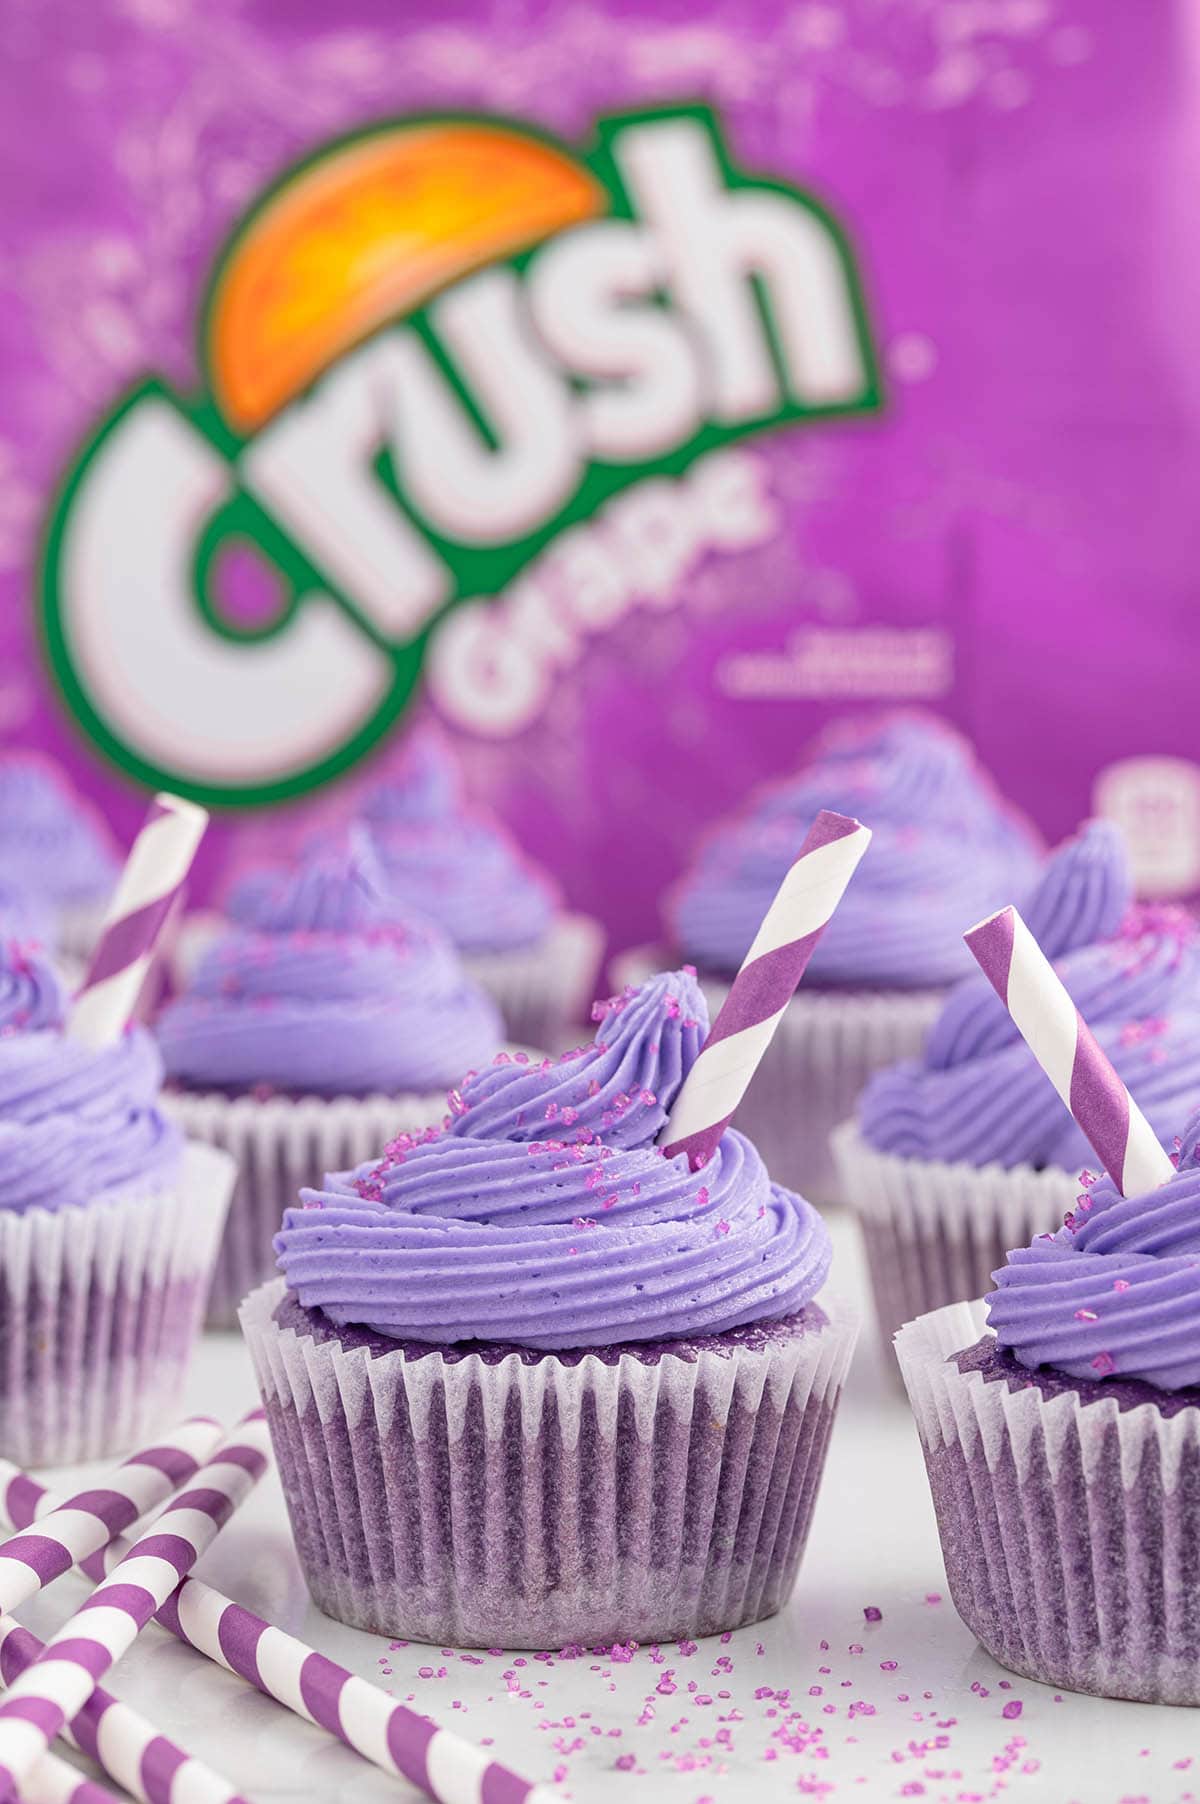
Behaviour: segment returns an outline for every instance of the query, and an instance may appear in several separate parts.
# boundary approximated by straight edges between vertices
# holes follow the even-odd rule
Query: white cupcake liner
[[[313,1598],[326,1613],[361,1629],[446,1645],[551,1647],[714,1633],[760,1619],[782,1606],[795,1581],[857,1323],[843,1302],[823,1295],[824,1326],[721,1352],[703,1347],[686,1357],[665,1349],[653,1364],[624,1351],[610,1363],[590,1353],[571,1363],[552,1354],[426,1352],[417,1358],[360,1335],[314,1337],[273,1319],[285,1291],[279,1279],[249,1297],[240,1315],[265,1405],[299,1554]]]
[[[606,940],[600,923],[582,914],[567,913],[557,916],[546,934],[531,946],[494,952],[461,952],[466,973],[491,995],[501,1012],[509,1037],[533,1047],[557,1050],[567,1025],[583,1021],[595,994]]]
[[[206,1319],[209,1327],[236,1328],[238,1306],[247,1293],[277,1271],[272,1245],[285,1209],[297,1203],[301,1187],[320,1186],[327,1172],[349,1169],[381,1153],[396,1134],[442,1123],[447,1109],[445,1092],[352,1098],[228,1096],[218,1092],[168,1091],[162,1098],[163,1107],[191,1139],[227,1151],[236,1163],[237,1177],[215,1265]]]
[[[205,1145],[186,1146],[179,1184],[150,1192],[133,1192],[86,1207],[0,1211],[0,1454],[26,1466],[75,1463],[125,1452],[147,1439],[172,1413],[202,1319],[211,1270],[234,1176],[232,1161]]]
[[[844,991],[801,987],[791,1000],[734,1116],[734,1124],[756,1144],[774,1180],[826,1207],[846,1200],[830,1147],[831,1133],[851,1115],[865,1084],[878,1071],[905,1059],[918,1057],[944,999],[944,991]],[[679,959],[656,948],[640,948],[618,955],[611,967],[616,986],[642,983],[655,972],[676,965]],[[698,978],[713,1020],[730,991],[730,982],[701,972]]]
[[[942,1308],[901,1329],[895,1346],[916,1419],[929,1475],[951,1595],[962,1619],[994,1659],[1018,1673],[1057,1687],[1152,1702],[1200,1705],[1200,1408],[1190,1405],[1166,1419],[1152,1401],[1121,1409],[1116,1395],[1072,1388],[1048,1396],[1033,1382],[1011,1391],[1006,1382],[959,1370],[952,1355],[975,1344],[986,1330],[985,1304],[977,1302]]]
[[[880,1331],[888,1341],[902,1324],[942,1306],[979,1296],[990,1288],[992,1273],[1002,1265],[1010,1249],[1028,1244],[1037,1234],[1057,1230],[1080,1194],[1079,1176],[1058,1168],[982,1166],[897,1156],[873,1149],[853,1122],[844,1122],[832,1136],[842,1195],[859,1217]]]

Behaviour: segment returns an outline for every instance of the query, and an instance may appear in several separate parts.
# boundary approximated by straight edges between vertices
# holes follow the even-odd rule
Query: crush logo
[[[41,601],[48,654],[67,702],[100,747],[141,779],[225,805],[269,801],[315,786],[358,759],[402,713],[424,668],[447,709],[483,732],[513,730],[533,713],[583,632],[618,616],[632,587],[662,606],[684,520],[694,545],[750,543],[764,513],[751,458],[730,446],[769,427],[876,410],[880,386],[852,255],[838,223],[806,192],[737,168],[708,109],[685,107],[604,119],[588,152],[578,154],[526,126],[487,116],[403,118],[333,143],[284,176],[234,233],[213,273],[200,324],[202,395],[185,399],[152,377],[124,396],[86,446],[58,496],[47,539]],[[559,612],[546,602],[557,570]]]

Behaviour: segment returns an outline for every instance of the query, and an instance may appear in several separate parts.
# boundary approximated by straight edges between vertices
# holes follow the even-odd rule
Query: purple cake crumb
[[[987,1382],[1004,1382],[1011,1391],[1035,1388],[1048,1399],[1071,1393],[1085,1406],[1112,1398],[1122,1412],[1148,1404],[1168,1421],[1186,1409],[1200,1407],[1200,1385],[1167,1392],[1143,1380],[1121,1377],[1102,1379],[1076,1378],[1050,1367],[1031,1368],[1023,1364],[1010,1349],[1000,1346],[993,1334],[987,1333],[970,1347],[951,1356],[961,1373],[980,1372]]]
[[[586,1358],[597,1358],[607,1365],[616,1365],[623,1356],[630,1356],[647,1365],[656,1365],[667,1354],[693,1364],[702,1352],[731,1358],[736,1350],[745,1348],[756,1352],[826,1328],[830,1319],[816,1302],[786,1319],[748,1324],[714,1335],[697,1335],[685,1340],[662,1340],[555,1349],[551,1354],[523,1345],[478,1341],[444,1345],[408,1339],[398,1340],[355,1326],[338,1327],[317,1309],[306,1309],[289,1290],[272,1313],[278,1327],[321,1343],[334,1342],[346,1349],[364,1349],[372,1359],[399,1352],[409,1361],[435,1355],[451,1366],[470,1356],[492,1366],[513,1355],[529,1366],[551,1357],[571,1368]]]

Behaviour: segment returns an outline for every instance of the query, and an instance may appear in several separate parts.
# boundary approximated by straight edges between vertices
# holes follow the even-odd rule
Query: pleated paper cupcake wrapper
[[[68,1464],[122,1454],[151,1437],[177,1409],[180,1389],[202,1319],[209,1280],[234,1175],[230,1159],[206,1146],[187,1146],[178,1186],[60,1210],[0,1211],[0,1454],[25,1466]]]
[[[985,1304],[976,1301],[939,1310],[903,1328],[895,1343],[925,1455],[951,1594],[960,1616],[988,1652],[1009,1669],[1054,1687],[1152,1702],[1200,1705],[1200,1408],[1191,1405],[1167,1420],[1152,1403],[1122,1410],[1112,1395],[1084,1403],[1074,1390],[1048,1398],[1034,1384],[1012,1391],[1005,1382],[959,1371],[951,1356],[977,1342],[987,1326]]]
[[[286,1208],[295,1205],[302,1187],[319,1186],[327,1172],[347,1169],[378,1155],[396,1134],[443,1122],[447,1108],[445,1092],[359,1098],[228,1097],[220,1093],[174,1091],[164,1094],[163,1106],[190,1138],[230,1153],[237,1167],[237,1178],[216,1260],[206,1318],[209,1327],[235,1328],[239,1303],[254,1288],[276,1273],[272,1244]]]
[[[596,992],[604,948],[604,933],[598,922],[579,914],[563,914],[556,919],[546,936],[531,946],[496,952],[464,952],[461,959],[466,970],[493,998],[502,1014],[509,1038],[538,1049],[558,1050],[563,1040],[564,1030],[587,1019]],[[591,1037],[592,1028],[569,1037],[572,1045]]]
[[[822,1328],[687,1359],[667,1352],[653,1365],[624,1352],[612,1365],[590,1354],[572,1366],[548,1354],[527,1363],[511,1352],[489,1365],[476,1353],[449,1360],[437,1351],[413,1359],[298,1333],[272,1319],[285,1290],[279,1280],[250,1297],[240,1314],[267,1412],[299,1555],[315,1602],[334,1618],[372,1632],[448,1645],[551,1648],[715,1633],[763,1618],[783,1605],[795,1581],[857,1323],[840,1299],[819,1299],[830,1320]]]
[[[1003,1264],[1010,1249],[1028,1244],[1037,1234],[1057,1230],[1081,1193],[1078,1174],[1054,1168],[983,1166],[901,1157],[871,1148],[853,1122],[845,1122],[832,1136],[842,1192],[858,1217],[866,1254],[877,1319],[886,1346],[901,1325],[939,1307],[979,1296],[991,1289],[991,1274]]]
[[[773,1178],[822,1206],[847,1201],[829,1144],[833,1131],[853,1113],[858,1097],[872,1075],[901,1060],[919,1056],[929,1028],[940,1011],[944,992],[835,991],[801,987],[790,1003],[734,1117],[734,1124],[756,1144]],[[636,984],[679,961],[661,950],[646,947],[621,955],[611,963],[615,985]],[[730,983],[701,973],[699,979],[713,1020],[729,992]]]

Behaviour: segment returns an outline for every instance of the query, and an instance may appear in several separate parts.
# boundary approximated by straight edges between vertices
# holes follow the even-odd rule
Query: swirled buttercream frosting
[[[12,881],[6,874],[0,871],[0,937],[9,938],[22,942],[42,940],[47,937],[47,920],[48,908],[44,899],[36,899],[21,885]]]
[[[94,1052],[63,1032],[64,996],[58,975],[39,953],[11,942],[0,943],[0,1208],[22,1213],[35,1207],[51,1211],[85,1205],[144,1186],[148,1191],[174,1180],[182,1153],[181,1136],[156,1107],[163,1069],[153,1042],[143,1030],[128,1031],[115,1046]]]
[[[998,1289],[989,1297],[989,1320],[999,1343],[1027,1367],[1050,1366],[1076,1379],[1136,1378],[1170,1392],[1200,1383],[1200,1111],[1187,1122],[1175,1174],[1153,1192],[1124,1198],[1107,1175],[1086,1188],[1062,1228],[1008,1254],[1008,1263],[993,1276]]]
[[[446,1343],[483,1340],[548,1350],[706,1335],[795,1314],[814,1298],[828,1271],[831,1245],[823,1222],[806,1200],[773,1184],[754,1145],[731,1129],[703,1168],[692,1172],[683,1154],[667,1159],[654,1143],[708,1030],[704,1000],[690,972],[659,976],[605,1005],[596,1042],[550,1063],[503,1057],[452,1092],[446,1125],[423,1136],[401,1136],[379,1160],[302,1193],[300,1206],[287,1211],[276,1245],[280,1268],[299,1301],[341,1325],[359,1324],[391,1339]]]
[[[0,876],[25,897],[65,904],[107,900],[115,884],[119,868],[116,851],[98,814],[73,793],[55,766],[38,754],[12,753],[0,758]]]
[[[1195,923],[1182,909],[1135,906],[1127,853],[1115,827],[1095,821],[1054,853],[1023,912],[1029,928],[1049,956],[1078,1008],[1165,1143],[1178,1120],[1200,1094],[1200,950]],[[896,1066],[872,1079],[860,1102],[859,1123],[865,1139],[880,1151],[927,1159],[1078,1169],[1090,1157],[1087,1143],[984,976],[977,974],[954,988],[930,1033],[923,1058]]]
[[[489,998],[465,975],[452,944],[430,924],[400,917],[365,833],[357,829],[348,841],[302,860],[299,869],[277,868],[246,874],[227,901],[234,925],[203,957],[185,994],[163,1011],[157,1031],[169,1077],[187,1086],[239,1091],[258,1088],[324,1096],[436,1091],[493,1054],[503,1037],[499,1015]]]
[[[399,754],[362,798],[362,811],[376,843],[390,889],[401,908],[414,911],[437,923],[459,948],[470,952],[501,951],[534,944],[546,935],[558,908],[558,896],[548,877],[530,863],[498,820],[466,802],[460,774],[444,741],[430,728],[412,730]]]
[[[1034,832],[1001,800],[964,738],[932,716],[903,713],[874,724],[846,723],[820,737],[799,773],[759,792],[744,810],[707,837],[667,904],[671,937],[681,953],[705,970],[729,974],[737,969],[818,811],[826,807],[861,818],[873,831],[871,851],[817,945],[808,969],[806,982],[886,988],[940,986],[970,971],[971,958],[961,941],[962,928],[1008,900],[1021,899],[1036,875],[1039,854]]]

